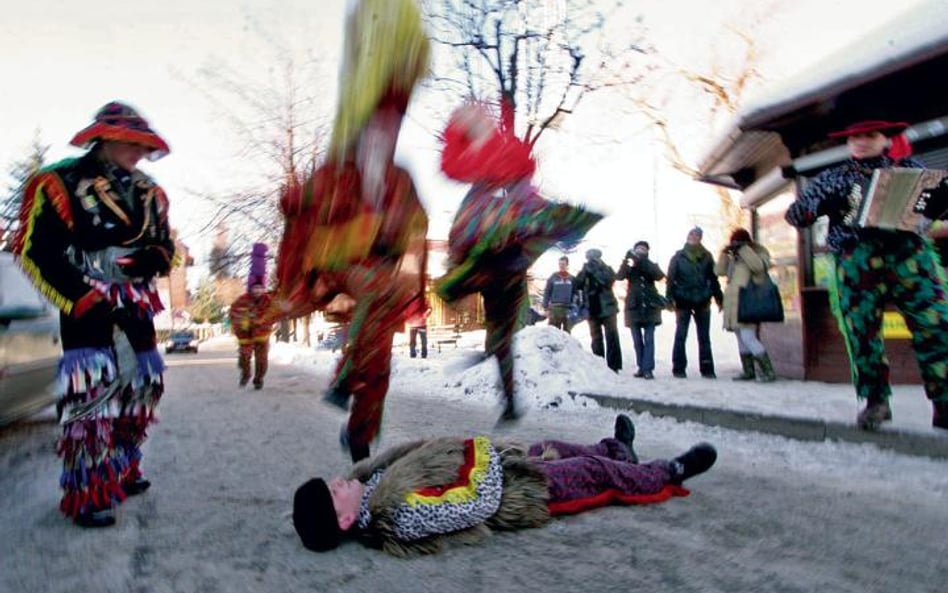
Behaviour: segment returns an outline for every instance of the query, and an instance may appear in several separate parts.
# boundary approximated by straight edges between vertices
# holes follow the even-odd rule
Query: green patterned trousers
[[[829,293],[838,299],[832,305],[848,348],[855,389],[859,398],[888,398],[891,394],[888,362],[886,358],[881,330],[884,309],[887,302],[893,303],[902,314],[912,335],[912,343],[927,396],[931,401],[948,401],[948,304],[945,274],[930,244],[916,235],[897,233],[882,239],[864,240],[853,251],[836,255],[836,290]]]

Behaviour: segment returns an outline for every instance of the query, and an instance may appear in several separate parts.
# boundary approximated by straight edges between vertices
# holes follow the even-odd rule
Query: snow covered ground
[[[666,403],[687,404],[789,417],[819,419],[847,424],[852,423],[860,408],[851,385],[781,380],[770,384],[735,382],[730,378],[739,373],[740,365],[735,336],[719,328],[719,318],[716,313],[712,320],[712,344],[718,380],[702,379],[697,370],[697,343],[693,325],[688,339],[689,379],[672,378],[670,361],[675,328],[673,319],[667,319],[656,331],[656,380],[647,381],[632,376],[636,368],[631,336],[627,328],[619,327],[624,366],[619,374],[610,372],[603,359],[591,354],[586,323],[576,326],[570,336],[543,324],[526,328],[517,334],[515,342],[515,379],[522,406],[529,408],[584,408],[590,405],[589,399],[573,396],[584,393],[631,397]],[[483,351],[484,331],[463,333],[457,345],[443,345],[440,352],[430,343],[428,359],[408,358],[407,334],[396,334],[391,389],[496,405],[500,391],[497,364],[491,359],[467,367]],[[893,428],[928,433],[946,432],[931,428],[931,407],[920,386],[894,386],[892,404],[894,415]],[[323,372],[332,368],[338,354],[285,344],[275,344],[270,357],[273,362],[298,365]]]

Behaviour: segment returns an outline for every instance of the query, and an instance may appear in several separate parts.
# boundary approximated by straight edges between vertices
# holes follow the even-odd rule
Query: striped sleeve
[[[29,181],[25,189],[19,216],[19,227],[14,240],[14,252],[18,255],[20,265],[36,286],[53,304],[67,313],[71,312],[76,302],[92,290],[81,270],[72,264],[67,255],[74,224],[69,195],[59,175],[52,171],[46,170],[40,172]]]

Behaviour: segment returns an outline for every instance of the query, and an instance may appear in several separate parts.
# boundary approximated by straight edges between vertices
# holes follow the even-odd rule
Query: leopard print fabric
[[[503,490],[503,471],[499,455],[494,448],[490,445],[488,466],[483,478],[476,484],[475,495],[471,500],[457,502],[448,500],[440,501],[434,504],[410,504],[406,502],[399,505],[394,514],[395,533],[400,540],[413,541],[439,534],[451,533],[467,529],[483,522],[495,514],[500,506]]]

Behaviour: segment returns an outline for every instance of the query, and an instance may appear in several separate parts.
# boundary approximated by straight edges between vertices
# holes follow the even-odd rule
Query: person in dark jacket
[[[158,352],[153,316],[163,309],[156,287],[155,277],[169,273],[175,249],[168,221],[168,200],[162,188],[137,167],[141,158],[157,159],[170,152],[167,144],[131,106],[112,101],[97,111],[93,123],[76,134],[70,143],[89,150],[79,158],[68,158],[41,170],[29,180],[24,191],[14,249],[22,267],[40,291],[59,309],[63,353],[58,372],[62,433],[56,448],[63,461],[59,483],[64,491],[59,508],[80,527],[105,527],[115,524],[114,508],[128,496],[143,493],[151,485],[141,472],[142,447],[163,391],[163,360]]]
[[[875,169],[895,167],[924,168],[922,163],[909,157],[911,150],[902,133],[909,124],[879,120],[868,120],[855,123],[829,137],[845,139],[851,155],[845,162],[825,170],[811,180],[786,213],[786,220],[795,227],[806,228],[823,215],[830,220],[826,243],[835,256],[835,275],[829,295],[847,346],[857,398],[866,400],[866,407],[857,415],[857,425],[864,430],[873,430],[891,419],[889,372],[881,329],[885,305],[889,301],[899,309],[912,333],[912,342],[926,393],[933,405],[933,426],[948,430],[948,300],[944,276],[930,241],[913,232],[859,227],[853,221],[860,189],[868,184]]]
[[[568,272],[569,261],[567,256],[561,256],[558,262],[559,269],[547,279],[543,296],[543,308],[548,311],[549,324],[570,333],[572,325],[569,320],[570,307],[574,304],[575,290],[574,291],[575,277]]]
[[[495,531],[541,527],[554,516],[572,514],[614,503],[625,504],[659,503],[688,493],[681,483],[710,469],[717,459],[715,447],[702,442],[672,460],[657,459],[641,464],[633,448],[634,426],[628,417],[620,414],[616,419],[614,435],[589,446],[550,439],[529,445],[477,435],[473,438],[445,437],[404,443],[354,466],[348,478],[310,478],[293,493],[293,525],[304,546],[315,553],[335,549],[346,535],[357,536],[361,543],[400,557],[438,553],[451,544],[473,544]]]
[[[627,253],[616,275],[616,280],[627,280],[627,288],[625,312],[625,325],[631,329],[638,370],[633,376],[646,379],[654,379],[655,360],[654,355],[654,335],[656,326],[661,324],[661,313],[666,304],[655,287],[655,282],[665,279],[665,275],[658,265],[649,259],[649,244],[645,241],[639,241]]]
[[[598,249],[591,249],[586,252],[587,261],[576,279],[576,286],[582,293],[581,299],[583,304],[589,311],[588,323],[591,337],[591,350],[595,355],[606,358],[608,367],[617,373],[622,367],[622,358],[617,326],[618,302],[613,292],[613,286],[616,278],[615,271],[602,261],[602,252]]]
[[[699,354],[699,370],[703,378],[716,379],[710,336],[710,304],[713,297],[720,311],[723,306],[723,295],[718,278],[714,272],[714,257],[702,244],[703,230],[699,227],[695,227],[689,231],[684,247],[675,253],[669,263],[665,295],[676,312],[676,330],[672,355],[673,375],[677,378],[686,378],[687,359],[685,343],[687,339],[691,319],[694,318],[698,340]]]

